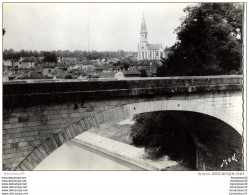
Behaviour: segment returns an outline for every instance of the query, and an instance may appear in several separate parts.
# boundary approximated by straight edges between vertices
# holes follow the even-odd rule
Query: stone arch
[[[32,170],[44,159],[51,153],[59,147],[71,139],[93,127],[97,127],[101,124],[115,120],[122,119],[126,119],[133,116],[135,114],[158,111],[187,111],[196,112],[208,115],[216,118],[226,123],[232,127],[241,135],[243,130],[242,121],[242,114],[238,118],[237,114],[243,112],[239,110],[235,113],[225,113],[221,108],[221,107],[214,104],[214,101],[209,102],[209,104],[207,100],[202,101],[198,100],[180,100],[161,100],[143,101],[135,103],[121,105],[105,110],[100,111],[90,116],[84,118],[71,124],[57,132],[53,134],[50,138],[46,139],[43,143],[38,146],[17,166],[15,170],[23,171]],[[240,105],[238,100],[238,105]]]

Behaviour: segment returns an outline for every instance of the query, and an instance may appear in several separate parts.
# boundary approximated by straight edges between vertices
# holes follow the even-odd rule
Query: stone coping
[[[211,78],[218,78],[222,77],[229,78],[243,78],[243,76],[241,75],[213,75],[209,76],[182,76],[164,77],[135,77],[128,78],[130,77],[119,78],[121,79],[113,78],[98,78],[80,79],[28,79],[4,81],[3,84],[12,84],[17,83],[15,84],[22,83],[46,83],[65,82],[82,82],[101,81],[105,81],[110,80],[108,81],[127,80],[149,80],[168,79],[199,79],[204,78],[202,79]]]
[[[27,107],[35,105],[50,104],[54,102],[60,103],[64,102],[81,100],[82,101],[92,99],[114,99],[122,97],[137,96],[142,97],[146,96],[153,97],[159,95],[167,95],[171,96],[178,93],[204,93],[230,91],[242,91],[242,87],[243,77],[238,75],[228,75],[224,76],[216,76],[194,77],[176,77],[154,78],[123,80],[112,80],[90,81],[79,81],[41,82],[36,83],[35,81],[29,82],[11,83],[11,82],[3,84],[3,102],[4,108],[23,107]]]

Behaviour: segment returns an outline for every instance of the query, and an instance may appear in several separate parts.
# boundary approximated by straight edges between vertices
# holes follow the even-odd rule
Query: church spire
[[[147,34],[148,32],[147,31],[146,22],[145,24],[144,12],[143,15],[142,21],[140,34]]]

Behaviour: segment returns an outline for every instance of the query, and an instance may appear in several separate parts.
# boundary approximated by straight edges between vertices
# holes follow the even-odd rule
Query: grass
[[[133,143],[132,142],[130,135],[131,129],[130,130],[130,125],[122,125],[110,123],[106,124],[102,124],[99,128],[94,128],[89,131],[89,132],[94,133],[101,136],[115,140],[124,143],[129,144]]]

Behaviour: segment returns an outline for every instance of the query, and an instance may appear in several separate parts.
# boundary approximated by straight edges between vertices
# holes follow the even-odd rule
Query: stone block
[[[19,122],[18,119],[19,118],[9,118],[8,123],[15,123]]]
[[[54,150],[52,150],[50,149],[46,142],[44,142],[43,144],[42,142],[42,147],[48,155]]]
[[[35,148],[33,146],[30,146],[26,147],[21,147],[6,149],[4,149],[3,152],[4,156],[6,154],[17,153],[22,152],[31,151]]]
[[[69,140],[73,138],[73,137],[68,126],[64,128],[64,130],[66,134],[69,139]]]
[[[115,109],[111,108],[109,110],[110,117],[110,121],[114,121],[115,119],[115,115],[114,110]]]
[[[102,110],[100,113],[99,111],[100,124],[104,124],[105,122],[104,116],[104,112]]]
[[[32,167],[34,166],[26,159],[21,163],[25,165],[25,167],[26,167],[30,170],[32,170],[36,167]]]
[[[85,119],[87,122],[89,126],[89,130],[90,129],[94,127],[94,122],[93,124],[92,117],[90,116],[86,117]]]
[[[47,156],[43,156],[43,155],[38,149],[37,147],[33,152],[41,161]]]
[[[61,143],[63,144],[69,140],[70,139],[67,139],[66,135],[64,131],[64,130],[61,131],[57,133],[57,134],[59,138]]]
[[[42,161],[33,151],[30,155],[32,158],[37,164],[37,165]]]
[[[98,127],[98,123],[97,122],[96,117],[97,116],[93,115],[91,117],[94,127]]]
[[[42,146],[41,144],[37,149],[43,156],[45,159],[47,157],[49,153],[46,152]]]
[[[68,130],[69,129],[72,136],[72,138],[73,138],[77,136],[75,132],[72,124],[68,126]]]
[[[107,114],[106,110],[104,110],[101,112],[103,116],[103,120],[105,124],[108,120],[107,118]]]
[[[19,167],[24,171],[30,171],[29,168],[22,163]]]
[[[99,114],[99,112],[94,115],[94,117],[98,128],[99,126],[101,123],[100,119],[101,121]]]
[[[83,120],[87,131],[88,130],[91,128],[87,118],[86,116]]]
[[[117,120],[118,118],[116,110],[116,107],[115,107],[111,109],[113,110],[112,111],[114,115],[114,120]]]
[[[60,147],[63,143],[62,141],[61,143],[60,137],[59,139],[58,133],[54,133],[52,136],[53,140],[54,140],[56,145],[58,146],[56,147]]]
[[[27,159],[29,163],[34,167],[36,167],[38,165],[36,161],[29,155],[28,157],[27,155],[26,161]]]
[[[77,134],[78,135],[84,132],[80,124],[80,121],[79,121],[75,123],[74,122],[73,127]]]
[[[10,170],[12,171],[16,169],[15,168],[20,164],[18,163],[11,163],[7,164],[3,164],[3,170],[7,170],[5,171]]]
[[[87,129],[86,125],[83,119],[82,120],[81,118],[80,123],[82,130],[82,132],[86,131]]]

